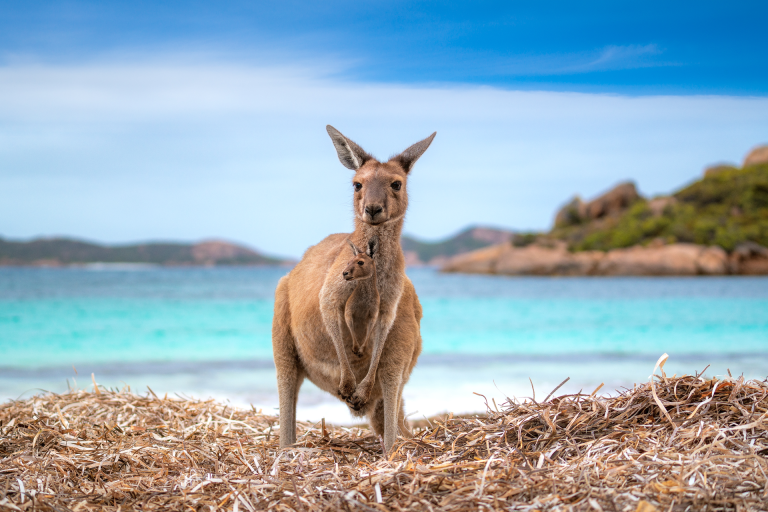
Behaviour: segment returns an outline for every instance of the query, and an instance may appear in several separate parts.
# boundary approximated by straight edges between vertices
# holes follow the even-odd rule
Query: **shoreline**
[[[648,375],[648,367],[657,357],[649,352],[644,354],[562,354],[544,357],[536,354],[448,354],[423,354],[404,391],[406,413],[412,419],[435,416],[447,411],[461,414],[485,410],[479,394],[501,403],[508,397],[541,397],[567,376],[571,379],[560,391],[569,393],[590,392],[604,382],[599,396],[614,396]],[[148,387],[161,395],[214,399],[241,408],[253,407],[269,412],[277,411],[276,375],[271,358],[245,361],[135,364],[76,364],[77,374],[70,364],[29,369],[0,368],[0,404],[46,391],[64,393],[69,389],[90,388],[92,373],[98,383],[112,389],[121,389],[127,385],[136,392],[146,392]],[[703,369],[710,360],[715,363],[706,370],[706,376],[721,377],[729,372],[743,373],[745,378],[757,378],[768,374],[765,353],[687,354],[670,351],[674,360],[667,366],[668,372],[681,374]],[[299,394],[298,419],[317,422],[322,418],[340,425],[355,425],[359,422],[339,400],[306,381]],[[445,396],[444,389],[451,389],[451,396]]]
[[[768,248],[753,244],[744,244],[729,254],[720,247],[681,243],[651,245],[647,246],[637,245],[605,251],[570,251],[565,242],[535,243],[520,248],[509,243],[495,245],[449,258],[440,268],[440,272],[517,276],[628,277],[692,277],[761,276],[768,275]]]
[[[292,261],[277,263],[229,264],[206,264],[184,263],[153,263],[131,262],[102,262],[70,263],[54,262],[50,261],[38,262],[12,263],[0,261],[0,269],[5,268],[61,269],[109,270],[128,270],[161,269],[172,269],[176,268],[185,269],[194,269],[217,268],[221,269],[236,268],[292,268],[296,262]]]

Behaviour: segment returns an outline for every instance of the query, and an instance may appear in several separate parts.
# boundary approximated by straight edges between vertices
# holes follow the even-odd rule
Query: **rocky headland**
[[[607,251],[592,251],[570,252],[563,241],[552,245],[534,244],[524,247],[515,247],[510,244],[501,244],[456,256],[441,267],[442,271],[453,272],[515,275],[564,276],[654,276],[734,275],[768,275],[768,249],[756,244],[743,244],[730,254],[718,246],[707,246],[685,243],[678,243],[648,247],[638,246]]]
[[[651,198],[642,197],[632,182],[622,183],[591,201],[583,201],[577,196],[556,213],[554,228],[549,232],[513,237],[508,241],[452,257],[441,266],[441,271],[511,275],[571,276],[629,276],[768,275],[768,146],[761,146],[749,153],[741,167],[722,164],[707,168],[701,179],[670,195]]]

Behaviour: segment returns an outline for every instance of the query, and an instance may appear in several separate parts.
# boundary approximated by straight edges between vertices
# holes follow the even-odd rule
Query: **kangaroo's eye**
[[[354,185],[354,190],[356,191],[360,191],[362,187],[362,184],[358,182],[355,182]]]
[[[391,186],[394,190],[398,191],[401,189],[402,183],[399,181],[394,181]]]
[[[358,265],[363,266],[364,264],[364,262],[362,261],[358,261]]]

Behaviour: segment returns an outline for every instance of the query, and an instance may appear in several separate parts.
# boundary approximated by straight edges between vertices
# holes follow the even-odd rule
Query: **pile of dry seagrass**
[[[434,419],[409,440],[402,440],[391,457],[382,457],[380,441],[366,429],[300,424],[298,447],[280,452],[276,418],[233,408],[215,402],[174,399],[99,389],[41,396],[0,404],[0,510],[220,510],[250,511],[266,509],[306,511],[329,510],[593,510],[615,511],[690,510],[768,510],[768,384],[740,379],[712,380],[700,376],[662,377],[613,397],[580,394],[535,401],[508,401],[482,417]]]

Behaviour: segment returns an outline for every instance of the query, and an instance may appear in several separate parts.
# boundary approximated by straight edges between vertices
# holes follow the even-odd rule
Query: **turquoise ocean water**
[[[408,269],[424,308],[422,327],[424,350],[405,392],[407,411],[420,417],[448,410],[463,412],[484,409],[484,402],[474,392],[501,400],[505,396],[544,396],[567,376],[572,378],[561,391],[592,390],[603,382],[606,393],[647,380],[659,355],[668,352],[667,373],[692,373],[708,366],[707,375],[741,374],[762,379],[768,377],[768,277],[697,278],[517,278],[441,274],[429,269]],[[270,336],[274,287],[287,268],[187,268],[95,267],[71,269],[0,269],[0,401],[22,397],[45,390],[63,392],[70,386],[91,387],[91,372],[100,384],[143,391],[150,385],[155,392],[221,399],[274,412],[277,402]],[[325,417],[342,423],[352,420],[342,403],[306,383],[300,396],[300,418],[315,420]]]

